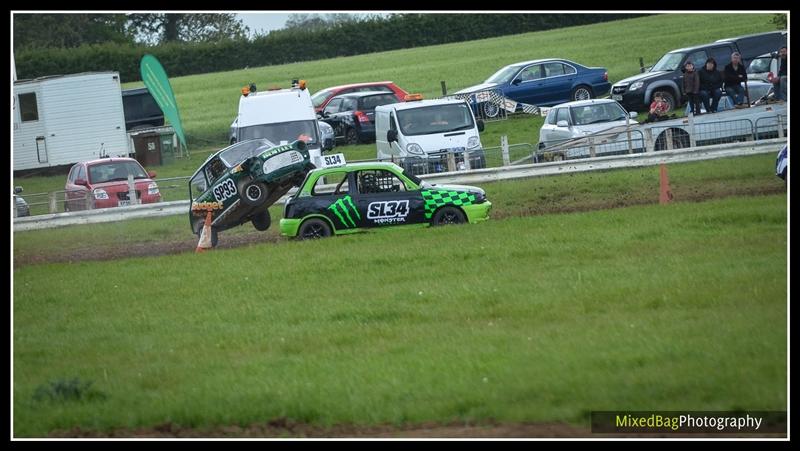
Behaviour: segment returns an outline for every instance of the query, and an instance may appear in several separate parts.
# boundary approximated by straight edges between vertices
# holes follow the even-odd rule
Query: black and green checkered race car
[[[354,163],[336,167],[330,167],[311,171],[295,195],[284,205],[284,217],[280,222],[281,235],[302,239],[326,237],[335,234],[348,234],[371,228],[415,224],[440,225],[449,224],[476,223],[488,219],[492,204],[486,199],[485,192],[478,187],[431,184],[405,172],[402,168],[392,163]]]
[[[258,231],[267,230],[271,223],[268,208],[295,186],[299,185],[313,168],[305,141],[300,141],[278,146],[266,139],[255,139],[237,143],[225,148],[210,156],[190,179],[189,194],[192,201],[189,213],[191,231],[196,234],[200,234],[207,211],[212,211],[211,238],[212,246],[216,246],[218,232],[250,221]]]

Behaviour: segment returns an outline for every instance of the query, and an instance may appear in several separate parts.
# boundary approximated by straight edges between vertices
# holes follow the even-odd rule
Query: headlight
[[[480,145],[479,137],[477,136],[471,136],[468,141],[467,146],[470,150],[476,147],[479,147]]]
[[[109,197],[106,191],[102,189],[95,189],[93,192],[94,198],[98,200],[105,200],[109,199]]]
[[[151,195],[159,194],[159,190],[158,187],[156,183],[150,183],[148,186],[148,194]]]
[[[420,155],[424,154],[422,147],[415,143],[411,143],[407,145],[406,150],[408,153],[413,154]]]
[[[639,81],[632,83],[629,88],[629,91],[634,91],[642,87],[644,83],[642,81]]]

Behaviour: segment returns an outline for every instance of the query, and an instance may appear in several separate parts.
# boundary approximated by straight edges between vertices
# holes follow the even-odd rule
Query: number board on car
[[[322,156],[323,167],[330,167],[341,166],[346,164],[344,154],[340,153],[337,154]]]
[[[229,178],[224,181],[218,185],[214,187],[213,192],[215,198],[219,203],[237,194],[236,186],[232,179]]]

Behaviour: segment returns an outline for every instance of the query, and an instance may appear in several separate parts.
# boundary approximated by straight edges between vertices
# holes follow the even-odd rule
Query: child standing
[[[688,106],[690,107],[690,111],[695,115],[701,115],[699,90],[700,86],[699,74],[694,69],[693,63],[691,61],[687,61],[684,68],[684,75],[683,84],[684,92],[688,99]]]

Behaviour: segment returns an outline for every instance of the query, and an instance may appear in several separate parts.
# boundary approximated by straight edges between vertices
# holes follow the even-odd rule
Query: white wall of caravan
[[[42,112],[41,92],[38,85],[31,84],[14,90],[13,129],[13,149],[12,158],[14,170],[44,167],[48,167],[50,163],[39,163],[37,154],[36,141],[36,137],[45,135],[45,124]],[[39,120],[33,121],[21,122],[19,107],[18,94],[25,94],[28,93],[36,93],[37,107],[39,114]]]

